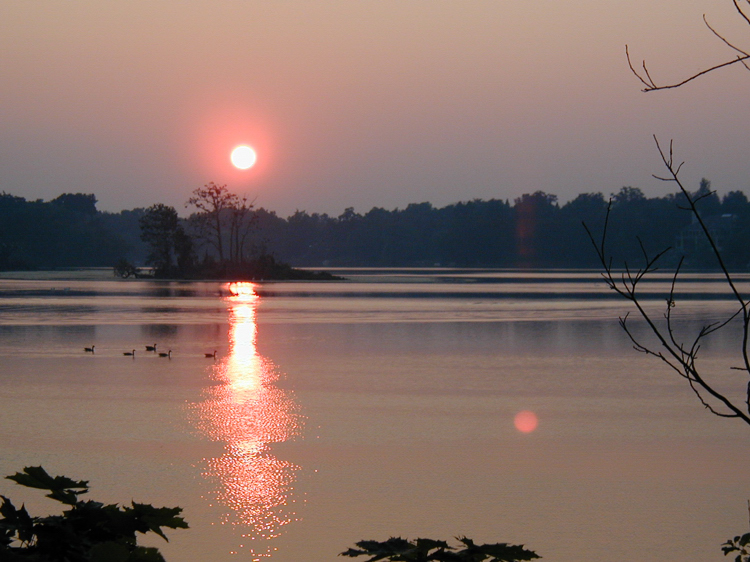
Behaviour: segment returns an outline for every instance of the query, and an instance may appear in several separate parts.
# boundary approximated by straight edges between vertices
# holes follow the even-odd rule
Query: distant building
[[[702,228],[695,217],[691,224],[678,233],[675,244],[676,249],[681,253],[686,256],[700,252],[708,247],[708,243],[704,232]],[[720,215],[714,215],[704,218],[703,221],[707,228],[711,237],[719,250],[722,250],[723,244],[739,227],[737,215],[731,214],[724,214]]]

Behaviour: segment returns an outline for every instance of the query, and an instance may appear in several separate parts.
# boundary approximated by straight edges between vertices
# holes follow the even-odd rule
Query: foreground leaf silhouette
[[[10,562],[165,562],[157,548],[138,546],[136,533],[153,532],[168,540],[162,528],[189,528],[180,515],[182,508],[155,507],[151,505],[131,502],[131,506],[107,505],[93,501],[80,501],[77,496],[88,493],[88,481],[76,481],[63,476],[51,476],[40,466],[24,468],[22,472],[5,477],[23,486],[50,491],[46,496],[71,507],[60,514],[43,517],[32,517],[23,505],[17,509],[8,498],[0,495],[0,560]]]
[[[722,550],[725,556],[735,552],[739,553],[735,558],[735,562],[746,562],[750,561],[750,533],[746,533],[740,536],[736,536],[732,539],[726,541],[722,546]]]
[[[520,562],[541,558],[534,552],[526,549],[521,545],[510,545],[506,543],[483,544],[477,545],[471,539],[464,537],[457,537],[458,541],[463,544],[464,548],[449,546],[446,541],[420,538],[412,541],[398,537],[392,537],[386,541],[364,540],[356,543],[357,549],[351,548],[339,554],[342,556],[355,557],[363,555],[372,556],[366,562],[374,562],[380,560],[387,560],[393,562],[484,562]]]

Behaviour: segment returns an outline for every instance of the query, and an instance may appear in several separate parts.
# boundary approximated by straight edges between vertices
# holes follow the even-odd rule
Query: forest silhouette
[[[582,224],[596,228],[602,224],[611,200],[608,245],[623,263],[636,264],[643,256],[637,238],[651,251],[673,248],[665,263],[667,267],[685,256],[683,268],[708,269],[714,267],[710,250],[695,226],[681,193],[649,198],[638,188],[624,187],[607,198],[601,193],[584,193],[561,205],[555,195],[539,191],[508,201],[475,199],[438,208],[427,202],[410,204],[403,209],[388,210],[376,207],[361,215],[349,207],[339,216],[298,211],[286,219],[265,208],[251,208],[253,227],[245,248],[247,260],[267,255],[296,267],[473,267],[528,268],[594,268],[600,265]],[[97,211],[95,194],[63,194],[48,202],[0,193],[0,270],[50,269],[72,267],[111,267],[124,260],[137,265],[147,265],[150,247],[141,238],[141,220],[148,210],[140,208],[113,213]],[[703,180],[695,193],[700,196],[699,211],[709,225],[730,269],[745,270],[750,263],[750,247],[744,243],[750,235],[750,202],[742,191],[732,191],[721,197],[711,191],[710,182]],[[211,247],[195,247],[200,259],[213,259]],[[188,225],[190,217],[179,218]]]

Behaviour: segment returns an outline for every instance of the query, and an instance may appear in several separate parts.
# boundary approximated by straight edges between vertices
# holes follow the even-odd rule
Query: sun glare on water
[[[257,298],[255,291],[255,284],[248,282],[231,282],[226,285],[226,288],[232,296],[239,297],[243,297],[251,300]]]
[[[244,146],[239,146],[234,149],[231,154],[231,161],[234,166],[240,169],[250,169],[256,162],[257,158],[257,154],[251,147],[243,145]]]
[[[300,520],[296,506],[298,495],[295,490],[295,482],[301,467],[277,455],[275,445],[289,441],[301,435],[304,422],[293,396],[278,385],[280,374],[273,363],[258,351],[256,341],[258,327],[256,315],[259,299],[252,282],[235,282],[223,286],[229,294],[222,299],[227,307],[229,329],[227,354],[207,366],[212,382],[205,388],[202,399],[192,405],[198,430],[209,439],[223,445],[217,454],[203,459],[203,476],[211,483],[212,491],[208,497],[226,507],[220,523],[230,525],[237,531],[238,546],[247,550],[246,560],[267,561],[278,547],[273,542],[286,532],[286,527]]]

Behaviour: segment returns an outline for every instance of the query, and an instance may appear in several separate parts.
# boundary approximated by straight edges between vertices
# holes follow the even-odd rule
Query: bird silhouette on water
[[[171,356],[172,350],[170,349],[167,354],[162,352],[158,353],[158,356],[161,357],[166,357],[171,359]]]
[[[213,353],[204,353],[205,357],[208,358],[216,358],[216,350],[214,350]]]
[[[84,350],[85,352],[90,353],[94,353],[94,350],[95,346],[93,345],[90,347],[85,347]]]
[[[158,344],[154,343],[153,346],[146,345],[145,347],[146,351],[150,351],[155,352]]]
[[[123,355],[126,356],[131,356],[135,357],[135,349],[131,350],[133,351],[127,352],[123,352]]]

